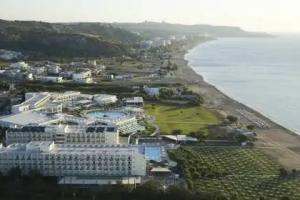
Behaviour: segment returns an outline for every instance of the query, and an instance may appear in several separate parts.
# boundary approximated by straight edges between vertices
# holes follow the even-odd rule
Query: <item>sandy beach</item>
[[[260,113],[241,103],[236,101],[220,91],[212,85],[204,81],[203,77],[195,72],[189,65],[185,58],[187,51],[198,45],[192,44],[188,44],[179,51],[172,51],[172,62],[177,64],[178,68],[175,74],[178,80],[187,84],[193,91],[202,95],[205,99],[205,106],[216,111],[222,115],[233,115],[238,117],[241,124],[246,125],[256,123],[258,127],[254,130],[257,134],[257,141],[255,142],[255,146],[263,151],[272,158],[277,161],[283,166],[288,169],[300,169],[300,136],[293,132],[279,125]]]

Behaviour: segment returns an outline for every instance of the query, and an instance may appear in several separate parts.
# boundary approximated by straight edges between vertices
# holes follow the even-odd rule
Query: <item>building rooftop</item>
[[[0,119],[0,124],[1,124],[7,127],[8,126],[12,126],[10,127],[17,126],[25,126],[31,124],[41,125],[42,124],[46,124],[56,120],[60,120],[60,116],[58,115],[48,115],[44,113],[35,111],[27,111],[25,112],[24,112],[13,115],[6,116]]]
[[[138,146],[132,145],[123,145],[117,144],[119,145],[97,144],[54,144],[54,142],[31,142],[27,144],[20,144],[18,143],[9,145],[8,147],[3,147],[0,149],[0,153],[11,152],[24,152],[22,153],[30,152],[39,153],[62,154],[76,154],[74,155],[83,154],[104,154],[108,155],[113,154],[123,154],[140,153]]]
[[[143,98],[141,97],[133,97],[129,98],[125,98],[124,101],[128,103],[133,102],[143,102]]]
[[[9,132],[35,132],[39,133],[43,132],[54,131],[61,133],[106,133],[114,133],[118,132],[118,128],[115,126],[92,126],[72,125],[64,125],[60,124],[60,125],[37,126],[30,126],[32,125],[25,126],[18,128],[11,128],[10,127]]]

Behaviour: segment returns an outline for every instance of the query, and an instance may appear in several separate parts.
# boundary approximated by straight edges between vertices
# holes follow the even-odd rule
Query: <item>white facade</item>
[[[28,73],[30,74],[27,74],[26,79],[29,80],[33,80],[34,78],[32,73]]]
[[[27,63],[23,62],[18,62],[16,63],[12,63],[10,66],[11,70],[12,69],[27,70],[29,67],[29,65]]]
[[[45,73],[46,70],[45,67],[34,67],[33,69],[32,67],[30,71],[35,75],[40,75],[44,73]]]
[[[123,102],[124,106],[140,107],[143,107],[144,106],[144,102],[142,97],[134,97],[130,98],[127,98],[123,99]]]
[[[18,105],[13,105],[11,108],[11,113],[15,114],[28,111],[30,110],[30,106],[27,104],[20,104]]]
[[[116,95],[98,94],[100,95],[96,95],[95,94],[94,99],[99,105],[104,105],[116,103],[118,100]]]
[[[63,108],[62,104],[54,103],[51,103],[47,104],[47,105],[45,109],[47,113],[62,113],[63,109]]]
[[[89,64],[93,66],[96,66],[97,65],[97,61],[95,60],[89,60],[88,63]]]
[[[79,92],[73,91],[69,91],[64,93],[59,93],[53,94],[53,102],[56,103],[64,103],[68,102],[73,101],[81,96],[81,93]]]
[[[59,74],[59,73],[61,70],[60,66],[56,65],[50,65],[52,66],[47,66],[47,69],[48,73],[55,74]]]
[[[89,70],[85,71],[84,71],[76,73],[73,74],[73,80],[76,81],[84,79],[86,79],[92,76],[91,71]]]
[[[1,173],[6,174],[10,169],[18,167],[26,174],[33,170],[38,170],[42,175],[47,176],[72,177],[72,176],[93,177],[97,176],[102,177],[112,177],[135,176],[144,176],[146,173],[146,161],[144,155],[141,154],[137,146],[121,145],[103,145],[81,144],[67,144],[59,145],[52,142],[31,142],[27,144],[13,144],[6,147],[1,147],[0,152],[0,169]]]
[[[149,96],[153,96],[151,97],[158,96],[159,96],[160,92],[160,88],[152,88],[145,86],[144,87],[144,92]]]
[[[15,114],[27,111],[41,108],[46,105],[49,101],[51,96],[50,93],[44,92],[46,93],[26,93],[25,96],[25,102],[22,103],[17,105],[13,105],[11,109],[11,111],[14,115]]]
[[[123,116],[118,118],[104,117],[89,117],[94,120],[95,120],[95,123],[99,123],[112,124],[118,127],[118,129],[121,134],[135,133],[138,131],[142,131],[146,128],[138,124],[137,118],[135,116],[126,114],[126,115]]]
[[[59,144],[70,143],[78,144],[82,143],[97,144],[119,144],[119,133],[117,127],[113,126],[77,126],[59,125],[56,126],[25,126],[21,128],[12,128],[7,130],[6,135],[6,144],[21,143],[27,143],[33,141],[54,141]]]

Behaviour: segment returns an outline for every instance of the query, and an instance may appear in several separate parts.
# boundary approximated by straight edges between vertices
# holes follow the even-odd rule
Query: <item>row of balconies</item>
[[[75,156],[58,157],[60,156],[52,157],[48,157],[25,155],[12,155],[8,156],[0,155],[0,160],[43,160],[47,161],[48,160],[54,160],[52,161],[58,160],[56,161],[62,160],[66,161],[66,160],[70,161],[74,160],[75,161],[91,161],[89,160],[96,161],[127,161],[125,160],[130,161],[132,160],[135,159],[129,156],[123,156],[105,157],[100,156],[98,157],[92,157],[94,156],[89,157],[89,155],[83,157],[79,156]]]
[[[130,166],[79,166],[67,165],[57,166],[45,165],[41,165],[33,164],[35,165],[17,164],[10,165],[8,164],[3,164],[2,166],[1,164],[1,169],[4,169],[16,167],[20,167],[22,169],[29,169],[48,170],[78,170],[87,171],[94,170],[99,171],[104,170],[104,171],[108,170],[115,171],[113,170],[120,171],[125,171],[130,170],[133,168]]]
[[[52,166],[59,165],[57,166],[62,165],[79,166],[77,165],[84,166],[131,166],[133,162],[95,162],[65,162],[61,161],[57,162],[53,161],[45,162],[35,162],[31,161],[31,162],[20,160],[18,161],[12,161],[0,162],[0,165],[22,165],[26,164],[27,165],[54,165]]]

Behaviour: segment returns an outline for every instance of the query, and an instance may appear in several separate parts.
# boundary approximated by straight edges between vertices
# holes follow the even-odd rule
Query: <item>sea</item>
[[[224,38],[215,40],[200,44],[188,52],[185,57],[191,67],[199,74],[203,76],[206,81],[215,86],[224,93],[234,99],[252,108],[281,125],[299,134],[300,134],[300,35],[279,35],[281,36],[266,38]]]

